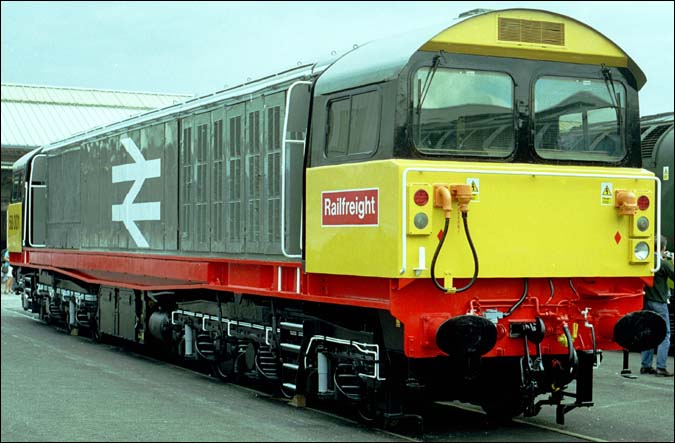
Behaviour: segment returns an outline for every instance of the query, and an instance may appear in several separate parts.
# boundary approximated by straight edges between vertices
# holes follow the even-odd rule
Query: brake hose
[[[528,280],[526,277],[524,280],[524,287],[523,292],[521,296],[517,302],[504,314],[504,317],[507,317],[511,315],[525,300],[527,296],[528,292]]]
[[[459,289],[451,288],[446,288],[438,282],[435,276],[435,264],[448,232],[450,218],[446,216],[442,236],[438,244],[433,257],[431,265],[431,277],[434,284],[438,289],[446,293],[459,293],[468,290],[476,281],[479,269],[479,264],[477,254],[472,240],[470,234],[468,226],[468,212],[462,212],[462,216],[465,234],[472,252],[474,263],[474,272],[471,281],[465,286]]]

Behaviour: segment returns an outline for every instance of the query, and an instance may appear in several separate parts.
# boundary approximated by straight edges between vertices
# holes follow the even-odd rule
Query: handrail
[[[303,154],[303,158],[305,152],[306,140],[299,140],[287,139],[287,133],[289,114],[290,99],[293,88],[299,85],[312,85],[311,81],[296,81],[288,89],[286,97],[286,104],[283,129],[282,142],[281,159],[280,163],[281,173],[281,221],[280,225],[281,233],[280,237],[281,241],[281,249],[284,256],[288,258],[301,258],[303,254],[291,254],[286,250],[285,237],[285,213],[286,207],[285,202],[286,194],[285,196],[286,182],[285,166],[286,158],[285,153],[287,144],[302,144]],[[300,237],[300,250],[302,251],[303,247],[302,242],[302,234]],[[302,231],[302,223],[301,225],[301,233]],[[301,206],[302,209],[302,201]]]

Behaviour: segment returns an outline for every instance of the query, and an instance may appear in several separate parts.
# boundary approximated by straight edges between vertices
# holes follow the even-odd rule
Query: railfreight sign
[[[379,188],[346,190],[322,192],[322,226],[378,226],[379,222]]]

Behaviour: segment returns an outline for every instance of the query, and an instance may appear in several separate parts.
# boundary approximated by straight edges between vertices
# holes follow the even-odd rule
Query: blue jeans
[[[649,300],[645,300],[644,309],[652,311],[660,315],[666,321],[666,337],[659,345],[657,349],[657,368],[667,369],[667,360],[670,343],[670,328],[668,304]],[[644,368],[652,367],[652,365],[654,354],[654,349],[641,352],[641,367]]]

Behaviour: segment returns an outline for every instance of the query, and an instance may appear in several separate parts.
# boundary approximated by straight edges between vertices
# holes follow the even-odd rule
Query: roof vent
[[[468,17],[485,13],[493,11],[494,10],[488,9],[483,9],[477,8],[479,9],[475,9],[464,12],[458,15],[459,19]]]
[[[505,41],[531,43],[538,44],[564,46],[565,42],[564,27],[563,23],[552,22],[499,17],[498,40]]]

